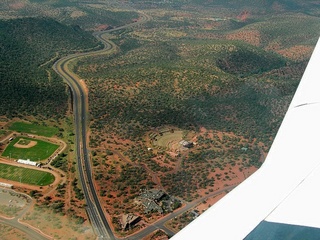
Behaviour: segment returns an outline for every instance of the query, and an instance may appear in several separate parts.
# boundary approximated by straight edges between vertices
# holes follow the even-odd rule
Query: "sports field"
[[[33,185],[43,186],[48,185],[54,182],[55,178],[53,174],[46,172],[32,169],[14,166],[1,163],[0,164],[0,178],[28,184]]]
[[[9,128],[11,130],[19,132],[28,133],[42,136],[51,137],[58,133],[58,129],[54,127],[44,126],[36,124],[31,124],[23,122],[13,122]]]
[[[10,157],[14,159],[29,159],[32,161],[44,160],[50,156],[58,149],[59,145],[54,144],[44,141],[32,138],[21,137],[17,137],[7,146],[5,150],[2,154],[2,156]],[[30,147],[29,148],[27,143],[35,143],[30,145]],[[16,143],[19,143],[21,147],[17,147]],[[26,144],[24,148],[23,144]]]

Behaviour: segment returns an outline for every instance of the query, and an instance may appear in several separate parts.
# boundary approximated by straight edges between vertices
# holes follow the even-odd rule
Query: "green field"
[[[43,186],[48,185],[54,182],[55,178],[51,173],[46,172],[32,169],[14,166],[9,165],[0,163],[0,178],[4,178],[5,179],[14,181],[28,184],[33,185]]]
[[[23,122],[13,122],[9,128],[11,130],[19,132],[28,133],[42,136],[51,137],[58,133],[58,129],[54,127],[43,126],[35,124],[31,124]]]
[[[176,141],[181,141],[183,137],[183,131],[177,131],[173,132],[167,132],[162,134],[164,135],[160,136],[157,136],[157,141],[154,142],[155,145],[162,147],[169,147],[170,149],[170,143],[174,142],[172,141],[178,142]]]
[[[2,154],[2,156],[10,157],[14,159],[29,159],[32,161],[44,160],[50,156],[58,149],[59,145],[54,144],[44,141],[36,139],[23,137],[17,137],[7,146],[5,150]],[[36,145],[30,148],[20,148],[14,147],[14,144],[18,142],[19,140],[21,144],[21,139],[25,142],[32,141],[36,141],[37,143]]]

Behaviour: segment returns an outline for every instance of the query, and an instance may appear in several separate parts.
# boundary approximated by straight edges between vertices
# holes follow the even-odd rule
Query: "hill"
[[[77,26],[72,27],[61,24],[54,20],[46,18],[23,18],[25,19],[0,20],[0,72],[1,84],[0,93],[1,97],[0,106],[0,115],[15,116],[22,114],[43,115],[49,117],[56,115],[62,116],[65,114],[67,105],[67,94],[65,85],[62,81],[51,69],[53,62],[63,55],[77,51],[82,51],[99,47],[100,45],[90,34],[83,31]]]
[[[92,38],[80,29],[101,30],[139,20],[139,12],[133,13],[131,9],[142,9],[144,13],[150,16],[147,23],[111,32],[108,36],[118,47],[112,54],[78,59],[73,69],[85,82],[89,90],[90,148],[93,174],[102,206],[110,215],[116,231],[120,230],[118,220],[122,213],[137,213],[149,224],[160,216],[156,213],[145,214],[144,209],[136,204],[136,199],[144,188],[159,188],[189,201],[203,197],[219,189],[239,183],[261,165],[303,72],[319,34],[319,10],[315,2],[298,0],[288,1],[250,0],[133,0],[129,1],[27,0],[22,4],[13,6],[9,1],[0,4],[0,12],[5,18],[28,17],[25,24],[19,19],[7,21],[4,29],[8,29],[2,37],[1,42],[6,49],[1,56],[4,62],[11,64],[2,68],[8,79],[12,79],[11,84],[5,85],[9,94],[5,114],[17,115],[17,110],[39,115],[40,110],[47,116],[62,115],[65,111],[67,94],[64,86],[50,68],[55,59],[71,50],[82,50],[98,46]],[[83,196],[75,178],[66,185],[60,185],[55,198],[43,201],[43,205],[55,207],[58,199],[61,211],[72,215],[79,210],[75,205],[83,207]],[[55,159],[53,165],[69,171],[71,180],[76,172],[72,144],[69,151]],[[68,136],[68,143],[74,143],[74,135],[70,121],[66,131],[58,126],[60,135]],[[193,143],[191,148],[183,146],[185,141]],[[13,87],[23,90],[16,95]],[[120,231],[119,235],[124,236],[126,232]],[[83,37],[83,42],[75,40]],[[46,18],[33,18],[39,15]],[[7,10],[1,12],[1,6]],[[66,191],[71,186],[73,191]],[[17,102],[20,97],[23,101]]]
[[[99,27],[108,26],[118,26],[126,24],[139,17],[138,13],[131,10],[131,8],[120,2],[114,1],[106,1],[102,2],[96,1],[63,0],[32,0],[30,1],[17,2],[15,1],[4,1],[0,2],[0,18],[5,19],[33,17],[42,17],[51,18],[61,23],[68,25],[79,25],[82,29],[89,30],[93,30],[102,29]]]
[[[237,17],[244,10],[221,7],[194,5],[190,0],[184,6],[180,0],[174,3],[168,1],[133,1],[137,5],[154,18],[142,26],[128,30],[112,31],[112,39],[119,47],[119,52],[110,56],[102,56],[78,60],[75,70],[86,82],[90,90],[89,100],[91,119],[90,147],[93,149],[94,175],[105,196],[106,204],[111,214],[126,208],[134,209],[130,194],[137,194],[138,190],[123,182],[121,175],[126,172],[127,164],[142,166],[149,175],[156,174],[161,180],[145,179],[147,187],[162,186],[171,194],[176,195],[188,200],[194,199],[229,183],[229,179],[240,179],[236,175],[237,170],[242,177],[247,174],[245,169],[255,169],[260,166],[278,128],[294,91],[298,84],[318,35],[319,23],[318,18],[301,12],[290,11],[285,13],[267,12],[262,9],[250,15],[250,18],[244,19]],[[180,150],[178,142],[172,137],[165,146],[159,143],[168,131],[172,135],[183,132],[183,139],[196,141],[196,145],[190,150]],[[119,198],[123,199],[122,206]]]

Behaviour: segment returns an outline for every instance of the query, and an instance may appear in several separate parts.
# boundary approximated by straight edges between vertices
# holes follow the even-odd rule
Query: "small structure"
[[[142,205],[145,207],[145,211],[146,213],[153,212],[157,212],[162,214],[164,212],[161,206],[160,206],[153,200],[145,198],[142,198],[141,201]]]
[[[14,186],[11,184],[0,182],[0,187],[12,188]]]
[[[169,195],[162,190],[156,189],[152,189],[150,190],[143,190],[140,195],[138,199],[140,203],[144,206],[145,210],[146,213],[155,212],[162,214],[165,212],[170,212],[172,211],[181,205],[179,200],[169,196]]]
[[[190,216],[194,219],[198,217],[199,215],[198,211],[193,210],[190,212]]]
[[[162,190],[155,189],[151,189],[151,190],[146,191],[142,193],[141,192],[141,197],[147,199],[148,199],[159,202],[162,198],[163,197],[166,195],[164,191]]]
[[[129,213],[130,214],[125,214],[121,216],[120,221],[121,226],[123,230],[127,230],[131,228],[137,223],[140,221],[141,217],[139,216],[137,216],[133,214]]]
[[[25,160],[23,159],[18,159],[17,162],[23,164],[34,166],[39,166],[39,163],[32,161],[30,161],[30,159]]]
[[[190,148],[193,147],[194,143],[193,145],[193,142],[185,141],[187,140],[183,140],[179,142],[180,144],[181,145],[186,148]]]
[[[139,197],[142,204],[145,208],[145,211],[148,212],[153,212],[158,211],[156,212],[162,213],[164,212],[162,207],[159,204],[162,199],[166,196],[166,193],[164,191],[156,189],[152,189],[150,190],[146,190],[141,193],[140,197]]]

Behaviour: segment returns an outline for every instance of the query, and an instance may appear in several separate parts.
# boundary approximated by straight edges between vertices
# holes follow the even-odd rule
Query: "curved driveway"
[[[18,193],[24,195],[28,198],[30,202],[29,203],[27,199],[26,201],[26,205],[22,211],[16,216],[11,218],[0,216],[0,224],[4,224],[10,226],[19,230],[35,240],[45,240],[52,239],[52,237],[48,235],[45,234],[38,229],[26,223],[21,222],[20,219],[30,208],[32,205],[32,199],[29,195],[21,193]],[[6,190],[9,191],[13,191],[11,190]]]

